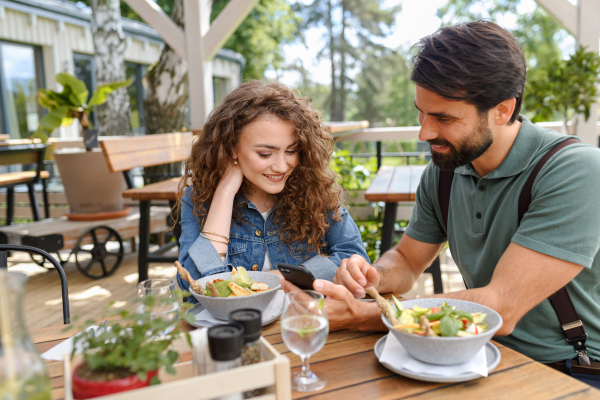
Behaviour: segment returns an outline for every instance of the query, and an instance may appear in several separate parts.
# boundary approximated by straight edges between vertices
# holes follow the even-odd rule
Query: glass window
[[[146,134],[145,123],[145,114],[143,101],[145,97],[145,91],[142,84],[142,79],[147,69],[146,65],[131,63],[127,62],[126,65],[126,78],[132,78],[132,84],[127,88],[130,99],[131,116],[130,121],[133,132],[137,134]]]
[[[73,53],[75,77],[84,82],[89,91],[88,100],[89,101],[93,92],[96,87],[96,81],[95,70],[94,57],[90,55]],[[89,129],[95,129],[96,124],[95,113],[91,112],[89,117],[90,123]]]
[[[0,47],[0,97],[1,101],[0,114],[2,114],[0,129],[3,133],[8,133],[13,138],[26,138],[37,129],[42,109],[37,104],[36,95],[38,87],[43,87],[41,60],[41,51],[37,47],[1,42]]]
[[[213,77],[213,90],[214,102],[215,106],[221,105],[221,103],[231,90],[231,80],[227,78],[217,77]]]

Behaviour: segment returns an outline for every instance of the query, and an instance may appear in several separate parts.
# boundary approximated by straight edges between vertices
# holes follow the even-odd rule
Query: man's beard
[[[431,150],[432,162],[442,170],[454,170],[459,167],[470,163],[482,155],[493,143],[493,135],[487,123],[487,116],[485,115],[480,117],[477,125],[458,148],[443,139],[438,139],[428,140],[429,145],[443,146],[447,146],[450,150],[449,154],[444,154]]]

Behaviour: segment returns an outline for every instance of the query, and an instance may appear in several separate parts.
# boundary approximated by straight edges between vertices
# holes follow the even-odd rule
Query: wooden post
[[[577,45],[581,45],[587,48],[586,51],[595,51],[597,54],[600,50],[599,42],[600,40],[600,0],[578,0],[577,5],[573,5],[569,0],[535,0],[545,10],[577,39]],[[587,121],[581,116],[579,117],[577,130],[576,134],[585,142],[594,146],[599,146],[598,135],[598,103],[594,103],[591,107],[590,117]]]
[[[579,22],[577,38],[577,44],[585,47],[587,51],[591,51],[597,53],[600,51],[600,0],[579,0],[578,4],[579,18]],[[585,142],[596,147],[599,145],[598,136],[598,103],[591,104],[590,115],[587,122],[583,116],[578,117],[577,135]]]
[[[203,39],[210,27],[210,16],[212,0],[184,0],[186,48],[188,65],[188,73],[190,108],[189,114],[192,128],[197,129],[202,128],[207,116],[213,107],[212,61],[206,61],[205,52],[205,47]]]

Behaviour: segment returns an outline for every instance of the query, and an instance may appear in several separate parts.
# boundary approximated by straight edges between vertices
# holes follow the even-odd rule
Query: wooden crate
[[[266,394],[252,398],[256,400],[291,400],[291,386],[290,363],[288,358],[278,353],[276,349],[262,336],[260,340],[264,361],[256,364],[241,367],[226,371],[198,376],[194,375],[191,361],[183,362],[175,365],[176,375],[170,375],[160,372],[161,384],[107,396],[98,397],[99,400],[158,400],[179,398],[189,400],[206,400],[261,388],[267,388]],[[71,385],[71,373],[65,373],[64,380],[65,400],[73,400]],[[69,357],[65,357],[64,364],[64,372],[72,371]]]

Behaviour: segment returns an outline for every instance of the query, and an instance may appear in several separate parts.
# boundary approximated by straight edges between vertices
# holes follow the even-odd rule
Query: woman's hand
[[[381,321],[381,315],[376,304],[356,300],[346,287],[340,285],[336,285],[331,282],[317,279],[313,284],[313,288],[325,295],[325,306],[329,321],[329,330],[333,331],[345,329],[349,329],[365,331],[370,330],[387,330]],[[286,292],[295,291],[300,289],[283,278],[280,282],[283,288]]]
[[[231,162],[223,174],[216,190],[224,190],[235,195],[238,191],[243,181],[244,176],[242,172],[239,164],[235,164]]]

